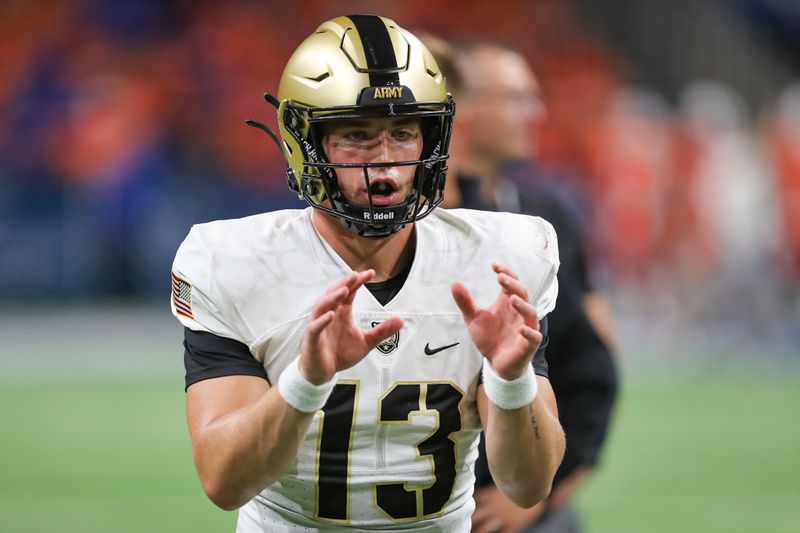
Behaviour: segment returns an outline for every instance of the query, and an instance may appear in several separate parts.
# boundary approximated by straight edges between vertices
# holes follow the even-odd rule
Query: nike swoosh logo
[[[451,344],[431,349],[427,342],[423,352],[427,355],[433,355],[437,353],[460,344],[459,341],[455,343]]]

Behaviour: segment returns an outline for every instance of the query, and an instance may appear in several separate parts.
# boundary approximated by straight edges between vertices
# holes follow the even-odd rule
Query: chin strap
[[[382,207],[369,207],[337,202],[337,206],[340,211],[352,219],[339,218],[342,224],[349,229],[364,237],[379,238],[388,236],[407,225],[392,223],[396,220],[402,220],[408,216],[409,206],[405,204]],[[387,224],[381,224],[382,220]],[[364,220],[362,222],[355,220]]]

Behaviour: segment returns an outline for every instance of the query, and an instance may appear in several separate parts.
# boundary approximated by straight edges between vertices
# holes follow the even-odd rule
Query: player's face
[[[470,64],[470,74],[467,82],[470,113],[475,125],[472,136],[471,148],[483,155],[501,163],[530,157],[533,153],[537,126],[544,117],[544,108],[539,97],[539,85],[523,56],[506,50],[486,49],[476,52]]]
[[[419,119],[382,117],[378,118],[345,120],[327,124],[323,132],[322,146],[331,163],[373,163],[406,161],[419,159],[422,151],[423,142]],[[385,206],[398,204],[404,201],[412,191],[416,165],[373,167],[368,168],[369,188],[374,206]],[[369,199],[363,168],[338,168],[336,171],[340,190],[347,200],[356,204],[368,205]]]

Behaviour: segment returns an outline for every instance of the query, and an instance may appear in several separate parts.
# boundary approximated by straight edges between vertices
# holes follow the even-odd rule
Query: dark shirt
[[[617,375],[612,355],[589,321],[583,309],[583,296],[591,290],[586,259],[585,240],[580,221],[574,210],[547,186],[538,186],[534,183],[518,183],[517,188],[518,212],[543,217],[553,225],[558,237],[561,266],[558,273],[559,291],[555,309],[548,315],[549,327],[547,358],[549,366],[549,377],[557,400],[560,421],[567,436],[565,457],[555,477],[555,485],[581,465],[591,466],[596,463],[605,438],[617,389]],[[497,210],[481,196],[479,182],[469,176],[458,176],[458,184],[461,194],[461,207],[486,210]],[[484,445],[481,441],[480,454],[476,466],[476,488],[492,483],[486,459]]]

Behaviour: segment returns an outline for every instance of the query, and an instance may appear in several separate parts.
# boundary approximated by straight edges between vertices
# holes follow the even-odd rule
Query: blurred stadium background
[[[558,170],[591,227],[597,283],[609,297],[617,319],[624,388],[603,464],[578,499],[590,532],[800,531],[800,75],[800,3],[790,0],[557,0],[486,2],[442,0],[337,2],[101,0],[6,0],[0,4],[0,340],[0,532],[231,531],[234,517],[207,503],[194,477],[183,413],[181,331],[168,311],[169,269],[174,252],[192,223],[302,205],[287,192],[279,155],[261,134],[243,126],[245,117],[272,119],[260,93],[276,90],[279,74],[292,49],[323,20],[345,13],[374,12],[395,18],[401,25],[451,38],[478,35],[500,37],[524,50],[541,79],[548,113],[538,148],[542,165]]]

